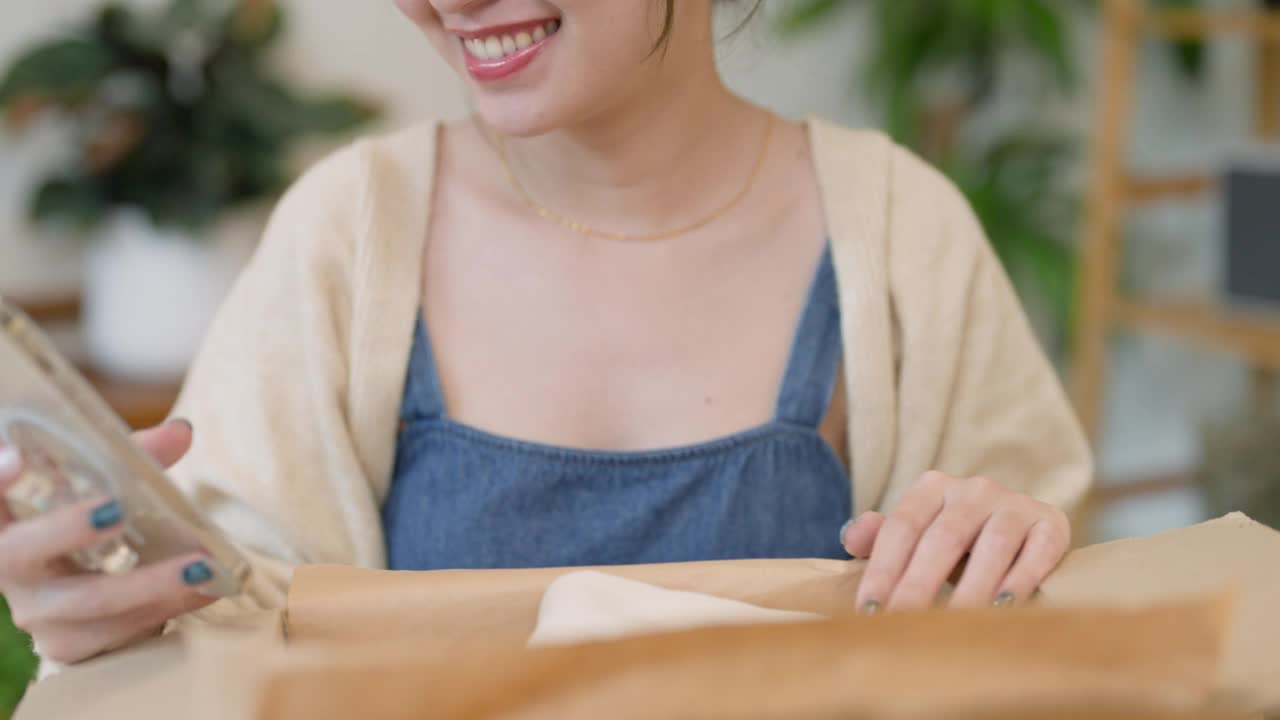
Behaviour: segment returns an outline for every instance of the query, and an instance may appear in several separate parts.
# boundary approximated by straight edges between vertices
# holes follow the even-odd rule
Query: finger
[[[892,609],[907,609],[927,607],[935,601],[946,581],[960,561],[973,545],[990,516],[990,506],[975,498],[955,502],[946,506],[923,533],[898,582],[890,594],[888,607]]]
[[[1041,520],[1030,529],[1020,554],[1000,586],[999,596],[1007,596],[1009,604],[1023,602],[1031,598],[1042,583],[1063,559],[1070,544],[1070,528],[1066,521]]]
[[[885,520],[885,516],[875,511],[869,511],[845,527],[842,534],[842,543],[847,552],[854,558],[867,558],[871,556],[875,541]]]
[[[214,599],[201,594],[201,588],[207,585],[211,573],[208,559],[197,553],[142,567],[126,574],[116,576],[99,574],[69,577],[56,581],[41,603],[49,617],[62,622],[85,622],[109,619],[133,619],[136,625],[144,626],[211,603]]]
[[[0,530],[0,578],[7,580],[33,580],[63,574],[56,567],[59,559],[68,554],[91,546],[120,533],[124,519],[123,508],[118,501],[99,499],[76,503],[37,518],[11,524]]]
[[[950,599],[950,605],[954,607],[976,607],[990,605],[996,597],[1000,585],[1011,569],[1033,524],[1032,519],[1022,513],[1006,510],[995,513],[987,522],[973,546],[967,566]]]
[[[187,452],[192,444],[193,434],[192,426],[186,420],[172,420],[161,425],[135,433],[133,437],[134,441],[157,460],[166,469],[178,462]]]
[[[931,472],[914,486],[897,509],[884,520],[875,540],[875,546],[859,586],[857,605],[863,612],[874,612],[882,609],[902,574],[921,536],[943,507],[946,477]]]
[[[151,637],[159,635],[168,620],[199,609],[213,602],[212,598],[196,595],[190,595],[177,602],[164,608],[149,609],[144,613],[101,619],[83,623],[65,623],[51,630],[39,633],[38,649],[41,655],[55,661],[69,664],[84,661],[107,652],[124,648]]]
[[[11,446],[0,444],[0,498],[4,496],[17,480],[22,471],[22,458],[17,449]],[[0,529],[12,522],[14,518],[7,502],[0,502]]]

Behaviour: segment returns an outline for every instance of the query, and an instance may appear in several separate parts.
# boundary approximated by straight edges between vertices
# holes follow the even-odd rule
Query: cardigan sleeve
[[[368,541],[368,527],[376,527],[376,501],[354,453],[347,424],[345,340],[350,322],[350,255],[361,224],[367,152],[355,144],[320,162],[294,185],[278,203],[254,255],[215,316],[190,371],[173,415],[191,421],[195,436],[189,453],[168,473],[196,508],[223,530],[249,560],[253,574],[245,593],[235,598],[221,600],[199,612],[170,621],[167,627],[284,606],[293,567],[304,562],[378,564],[382,546]],[[41,657],[40,678],[59,673],[62,665]]]
[[[894,324],[899,406],[896,453],[884,505],[894,506],[920,474],[936,469],[954,476],[984,476],[1067,510],[1082,500],[1092,480],[1092,457],[1086,438],[1054,370],[1038,344],[1011,285],[967,199],[943,175],[902,149],[893,158],[887,251]]]
[[[313,168],[282,198],[267,226],[261,244],[216,317],[189,374],[175,414],[193,423],[194,447],[170,473],[195,504],[251,558],[254,573],[247,593],[234,600],[220,601],[199,616],[283,606],[293,566],[305,563],[380,564],[382,553],[375,498],[359,461],[349,425],[347,348],[351,325],[353,248],[363,229],[368,168],[367,148],[361,143],[338,152]]]

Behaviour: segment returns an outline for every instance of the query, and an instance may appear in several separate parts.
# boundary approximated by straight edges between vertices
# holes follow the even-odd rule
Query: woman
[[[282,200],[258,253],[221,312],[188,381],[180,411],[196,428],[177,422],[139,436],[140,443],[173,467],[173,476],[256,560],[251,592],[204,611],[211,614],[282,604],[291,566],[318,562],[412,569],[592,564],[783,556],[869,557],[856,604],[866,612],[928,604],[967,555],[951,603],[966,605],[1014,603],[1029,596],[1069,547],[1065,508],[1080,498],[1090,477],[1087,445],[970,210],[942,177],[878,135],[786,121],[729,93],[715,71],[711,0],[398,0],[398,5],[465,80],[476,117],[358,143],[316,167]],[[115,577],[67,575],[53,559],[119,528],[119,507],[90,503],[35,522],[9,524],[0,536],[0,588],[48,658],[71,663],[127,644],[208,603],[197,591],[209,570],[197,556]]]

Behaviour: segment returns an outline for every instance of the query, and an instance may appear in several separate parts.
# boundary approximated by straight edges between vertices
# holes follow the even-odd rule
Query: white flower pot
[[[121,379],[148,381],[173,381],[183,377],[213,316],[230,287],[257,232],[256,218],[239,217],[217,226],[205,237],[192,237],[180,232],[154,227],[143,213],[123,210],[112,218],[86,254],[83,327],[86,356],[96,370]]]

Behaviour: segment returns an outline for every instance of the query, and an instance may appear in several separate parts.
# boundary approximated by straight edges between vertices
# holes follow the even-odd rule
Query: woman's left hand
[[[933,603],[966,554],[969,559],[950,599],[953,606],[1009,605],[1029,599],[1061,560],[1070,546],[1070,522],[1063,511],[985,478],[954,478],[939,472],[929,472],[916,483],[891,515],[868,512],[846,527],[842,539],[850,555],[869,560],[858,591],[857,606],[864,612],[925,607]]]

